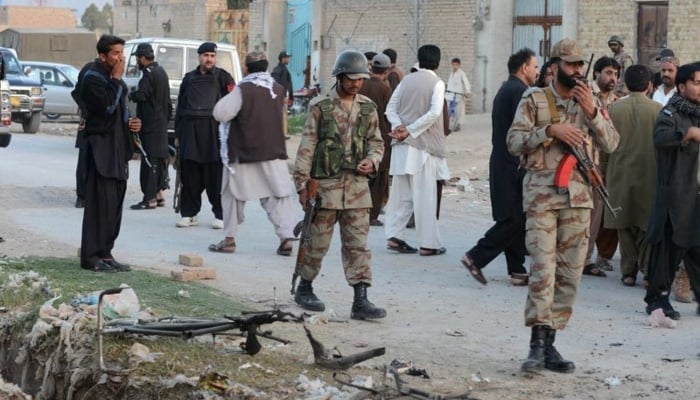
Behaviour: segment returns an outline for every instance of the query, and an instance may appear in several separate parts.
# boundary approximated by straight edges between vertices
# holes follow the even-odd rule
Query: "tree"
[[[114,23],[113,18],[113,9],[110,3],[106,3],[103,7],[102,12],[107,30],[110,34],[113,34]]]
[[[101,12],[93,2],[86,9],[81,18],[81,22],[82,26],[92,31],[98,30],[107,31],[111,31],[112,26],[111,21],[112,10],[110,5],[106,3]],[[106,19],[105,13],[108,10],[110,18]]]

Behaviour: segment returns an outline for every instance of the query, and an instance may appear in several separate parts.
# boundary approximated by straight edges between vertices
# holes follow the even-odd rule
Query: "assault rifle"
[[[291,295],[295,294],[296,281],[299,275],[304,262],[305,252],[310,248],[311,244],[310,228],[315,216],[320,208],[321,203],[319,194],[318,196],[319,181],[311,178],[307,183],[306,188],[308,196],[304,209],[305,212],[303,221],[300,221],[294,229],[294,236],[301,234],[299,247],[296,260],[295,268],[292,279]]]
[[[609,193],[604,183],[604,180],[599,169],[591,159],[583,148],[576,146],[567,146],[570,153],[563,157],[558,166],[555,176],[555,185],[560,193],[568,193],[569,178],[573,170],[574,165],[578,168],[586,181],[599,195],[605,206],[611,213],[615,219],[618,213],[622,209],[619,207],[613,207],[609,200]]]
[[[153,166],[150,161],[148,155],[143,147],[140,137],[138,133],[132,132],[134,143],[141,154],[148,167],[152,169],[154,167]]]

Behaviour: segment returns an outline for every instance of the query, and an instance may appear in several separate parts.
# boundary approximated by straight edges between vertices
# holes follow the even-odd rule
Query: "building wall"
[[[214,11],[227,9],[226,0],[202,0],[198,1],[186,0],[132,0],[128,1],[118,0],[114,2],[114,33],[125,38],[144,37],[171,37],[204,40],[209,40],[210,28],[210,15]],[[170,32],[166,32],[163,28],[163,23],[170,21]],[[138,4],[138,33],[137,30],[137,2]]]
[[[476,8],[475,1],[445,0],[314,0],[314,13],[312,25],[312,64],[323,90],[327,90],[334,82],[331,73],[335,59],[340,52],[347,49],[381,52],[385,48],[393,48],[398,52],[397,64],[407,72],[416,61],[417,48],[424,44],[437,44],[442,50],[442,59],[438,74],[445,80],[449,77],[451,57],[459,57],[462,61],[462,67],[471,80],[474,67],[473,57],[475,44],[472,22]],[[284,47],[284,36],[270,29],[266,31],[265,25],[285,27],[284,13],[271,13],[272,5],[286,7],[286,2],[263,0],[251,3],[251,26],[250,38],[259,44],[266,43],[271,56]],[[260,15],[267,11],[265,19]]]
[[[14,6],[4,6],[0,8],[0,31],[9,28],[40,28],[44,29],[61,28],[75,28],[78,23],[72,10],[68,8],[36,7]]]
[[[698,61],[700,61],[700,47],[697,43],[700,36],[700,4],[695,0],[672,0],[670,3],[668,19],[668,47],[673,49],[676,56],[679,57],[681,64]]]

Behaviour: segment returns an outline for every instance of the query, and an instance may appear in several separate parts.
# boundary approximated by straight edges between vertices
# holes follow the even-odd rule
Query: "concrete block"
[[[184,274],[194,274],[195,280],[203,280],[216,279],[216,269],[209,267],[198,267],[194,268],[190,267],[186,267],[182,269]]]
[[[203,265],[203,259],[201,256],[194,254],[180,254],[179,257],[179,264],[183,265],[187,267],[202,267]]]

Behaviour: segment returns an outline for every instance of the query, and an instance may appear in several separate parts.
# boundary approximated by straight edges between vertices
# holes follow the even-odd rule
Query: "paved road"
[[[551,376],[533,381],[517,378],[520,360],[526,356],[529,331],[523,327],[522,318],[526,289],[509,286],[503,257],[484,270],[490,285],[481,288],[459,265],[459,255],[491,225],[488,204],[476,203],[473,196],[452,191],[446,194],[441,223],[447,255],[435,257],[390,254],[384,247],[383,228],[371,228],[370,245],[373,255],[374,286],[370,290],[370,300],[388,309],[389,317],[378,323],[354,322],[331,334],[338,340],[347,343],[352,337],[364,337],[373,345],[387,345],[387,360],[401,355],[430,370],[437,379],[463,386],[472,373],[480,371],[494,382],[478,398],[514,398],[510,394],[527,394],[531,398],[584,398],[624,398],[651,393],[653,398],[673,398],[698,394],[693,385],[700,362],[697,348],[700,319],[695,314],[695,304],[679,304],[683,319],[677,330],[646,329],[642,289],[621,287],[618,273],[611,273],[607,279],[584,277],[570,327],[558,335],[560,351],[578,363],[577,373],[569,377]],[[178,230],[169,192],[168,207],[147,211],[124,210],[123,228],[114,253],[120,260],[165,273],[177,268],[178,253],[197,253],[205,256],[205,264],[217,268],[218,278],[210,284],[244,300],[272,298],[275,286],[281,302],[291,302],[289,287],[294,258],[275,255],[278,241],[259,204],[248,204],[245,221],[239,236],[236,254],[211,254],[205,249],[222,238],[221,232],[209,228],[214,216],[206,209],[201,212],[201,226]],[[72,137],[14,134],[10,148],[0,150],[0,230],[7,239],[0,251],[16,246],[12,253],[34,254],[36,245],[49,247],[58,255],[74,256],[80,242],[81,210],[74,209],[74,167],[77,154]],[[343,279],[337,231],[323,270],[315,286],[317,294],[342,317],[348,317],[352,292]],[[450,157],[479,157],[480,166],[487,154],[467,151],[489,143],[488,117],[477,116],[463,126],[477,127],[472,134],[464,132],[450,138],[453,144]],[[125,207],[140,200],[137,161],[132,161]],[[612,393],[602,381],[612,375],[628,378]],[[33,238],[31,247],[20,249],[11,229]],[[466,337],[445,336],[446,329],[463,331]],[[661,358],[683,359],[679,362],[664,362]],[[290,154],[294,154],[295,141],[290,141]],[[407,241],[415,243],[413,235]]]

